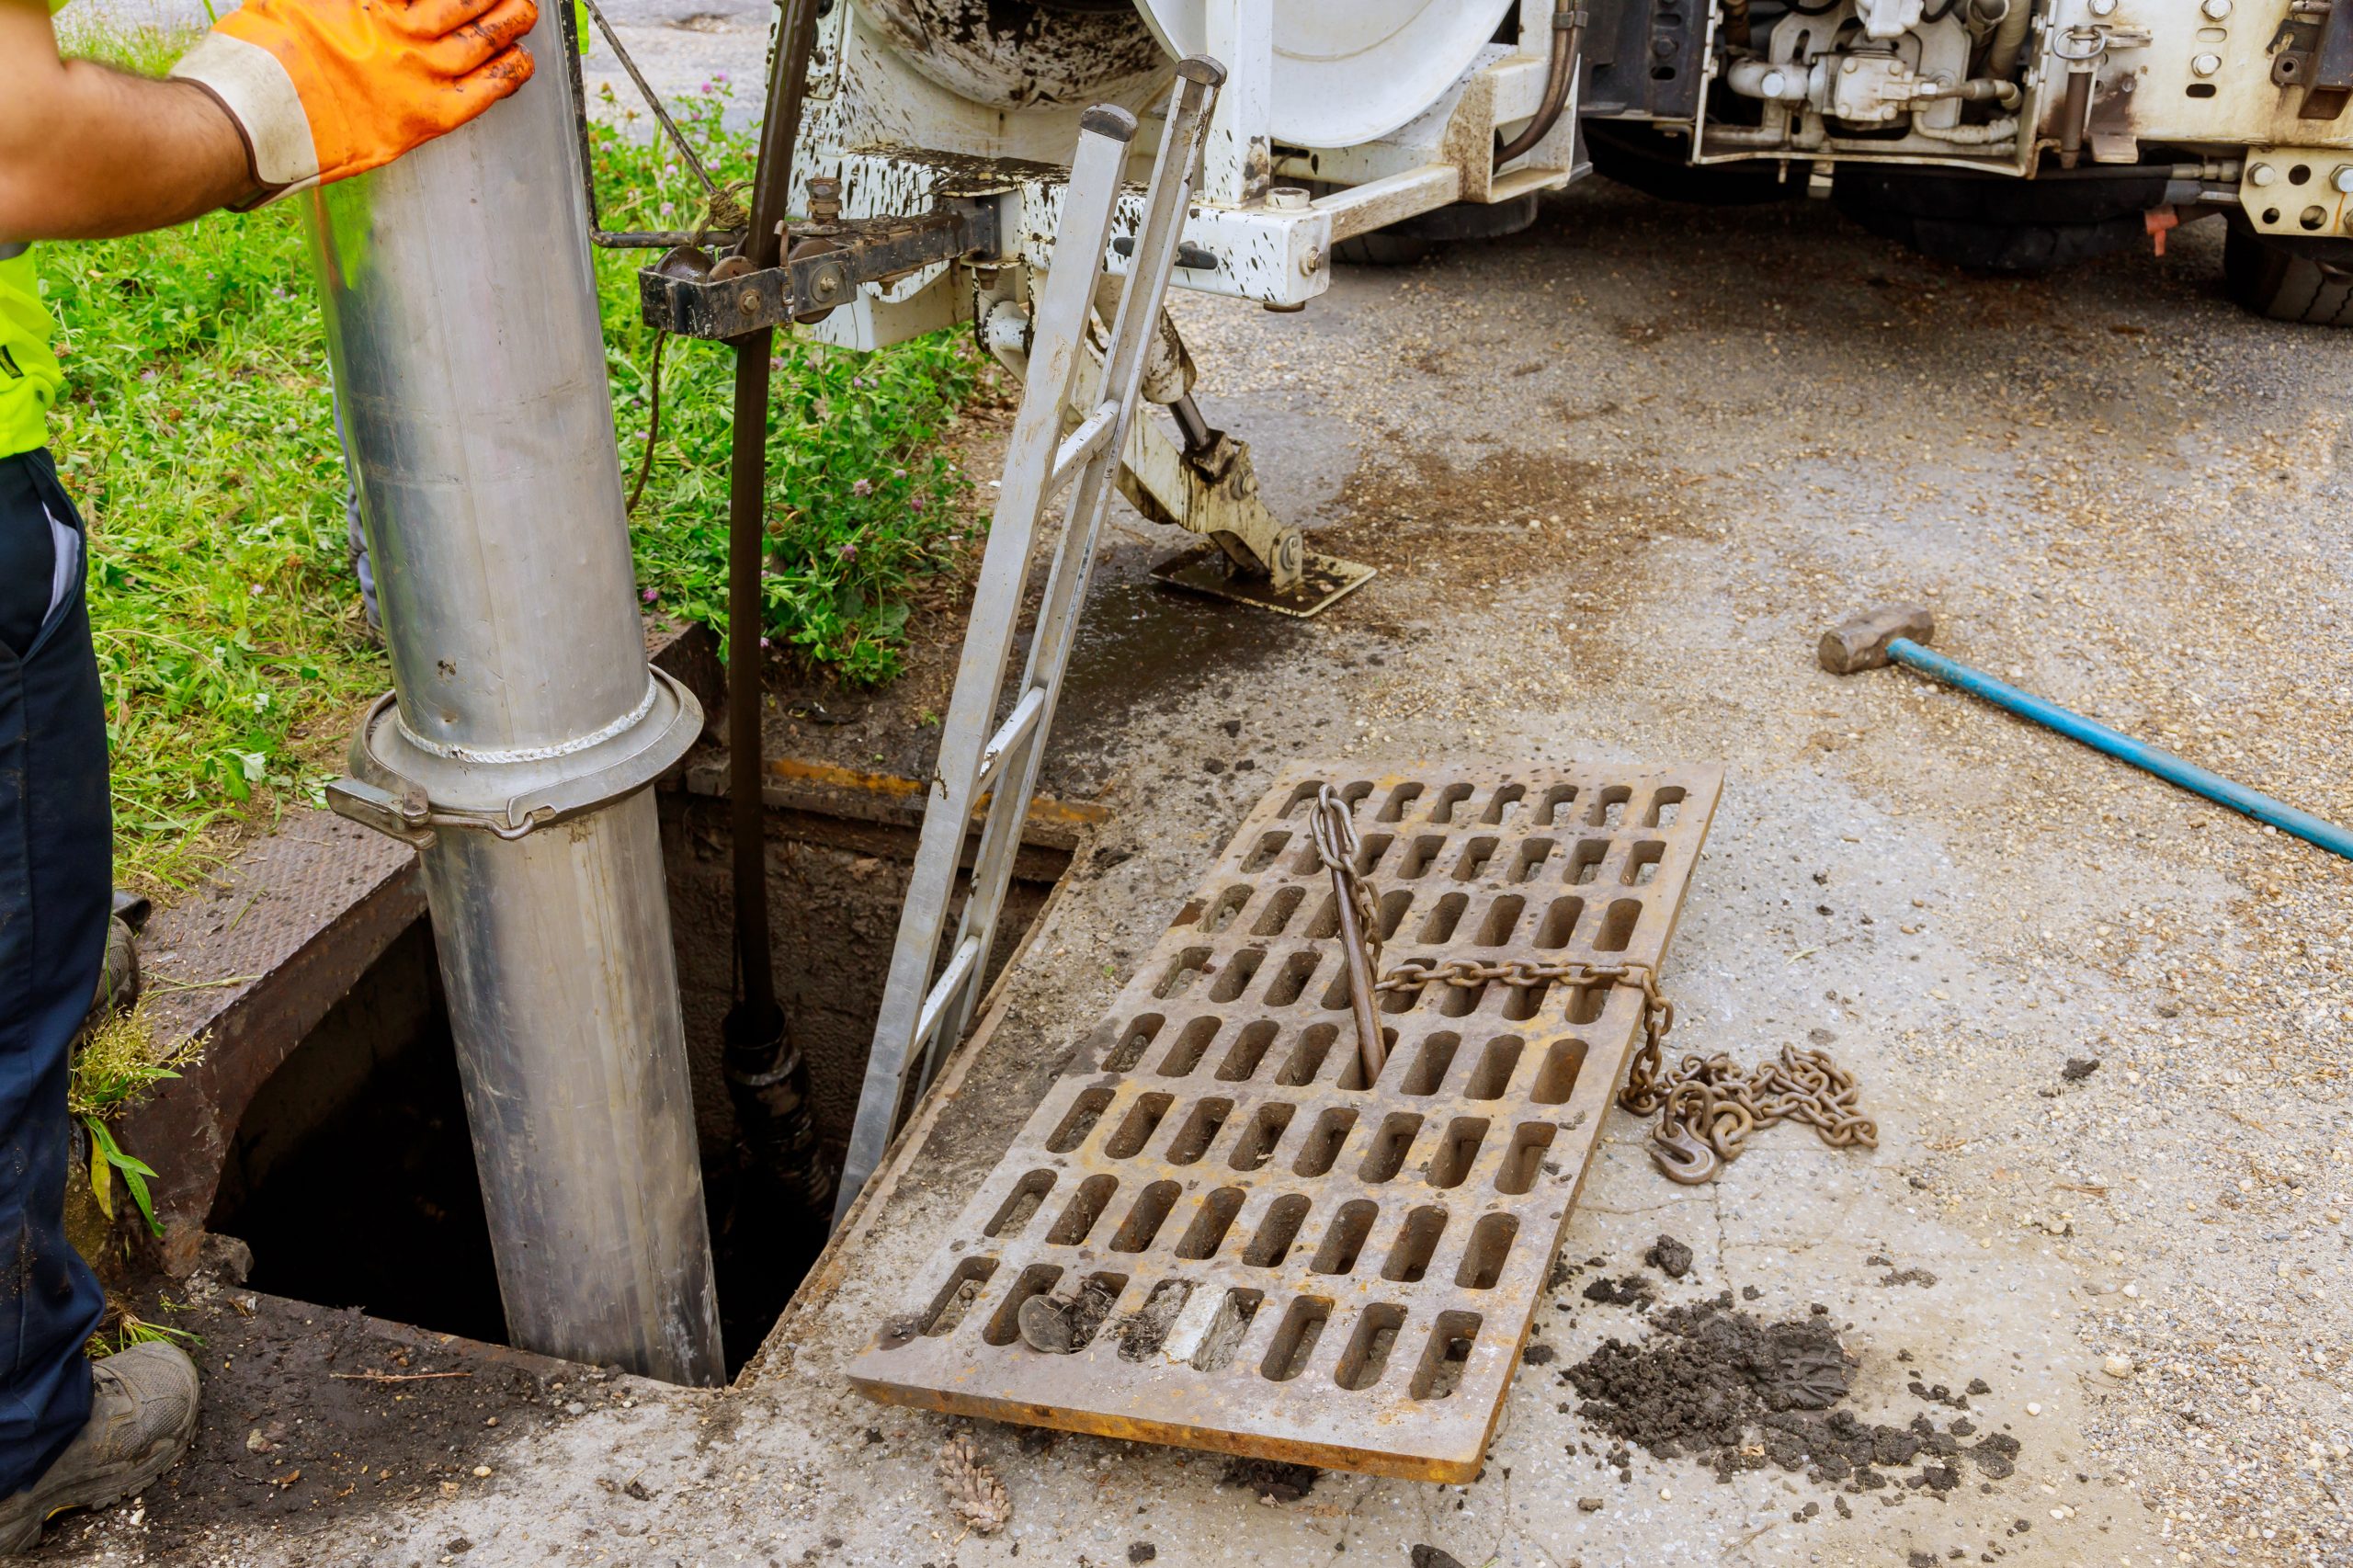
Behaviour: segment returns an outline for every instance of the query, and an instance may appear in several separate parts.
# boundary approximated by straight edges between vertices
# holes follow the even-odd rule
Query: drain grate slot
[[[947,1251],[911,1290],[920,1333],[885,1335],[849,1369],[862,1392],[892,1403],[1427,1480],[1465,1481],[1476,1472],[1552,1259],[1642,1020],[1639,992],[1608,985],[1438,985],[1381,997],[1387,1058],[1375,1084],[1361,1072],[1330,889],[1305,830],[1311,803],[1327,780],[1352,804],[1386,939],[1384,965],[1449,960],[1661,963],[1721,790],[1718,769],[1543,768],[1374,778],[1298,767],[1279,778],[962,1213]],[[1110,1290],[1108,1324],[1065,1355],[1033,1349],[1018,1330],[1023,1301]]]

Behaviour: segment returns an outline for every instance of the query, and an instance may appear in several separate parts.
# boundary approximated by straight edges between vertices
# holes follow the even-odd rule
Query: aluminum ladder
[[[1086,357],[1086,336],[1138,122],[1127,110],[1103,105],[1086,110],[1057,229],[1055,261],[1036,298],[1028,372],[941,742],[835,1210],[836,1229],[886,1153],[918,1053],[925,1085],[971,1021],[1076,628],[1102,518],[1110,496],[1184,226],[1223,67],[1204,57],[1179,62],[1175,93],[1143,205],[1131,267],[1104,352],[1098,401],[1072,412]],[[1027,663],[1009,712],[997,722],[1031,564],[1051,502],[1070,492]],[[937,962],[968,825],[983,799],[987,807],[965,901],[946,963]]]

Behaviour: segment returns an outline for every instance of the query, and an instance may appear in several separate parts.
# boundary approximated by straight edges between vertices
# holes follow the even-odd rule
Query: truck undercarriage
[[[2353,257],[2346,195],[2353,189],[2353,23],[2338,22],[2327,0],[2156,6],[2121,1],[1838,0],[1813,6],[1791,0],[1725,0],[1696,16],[1687,0],[1649,0],[1599,7],[1579,106],[1596,168],[1656,195],[1708,202],[1759,200],[1812,189],[1876,232],[1965,267],[2037,272],[2155,238],[2180,222],[2218,214],[2232,226],[2232,292],[2251,308],[2292,319],[2335,320],[2345,301],[2336,269]]]
[[[1211,144],[1177,285],[1292,309],[1324,290],[1331,261],[1410,261],[1434,243],[1506,233],[1533,217],[1532,197],[1596,170],[1658,195],[1716,203],[1824,195],[1876,232],[1969,268],[2028,272],[2085,259],[2207,216],[2230,223],[2232,291],[2248,307],[2289,319],[2336,320],[2353,276],[2353,24],[2326,0],[1390,0],[1368,6],[1201,0],[1042,0],[978,6],[964,0],[858,0],[828,11],[813,70],[803,173],[841,178],[851,215],[920,210],[944,193],[996,192],[1019,210],[1006,230],[1024,264],[1044,265],[1071,119],[1090,100],[1148,108],[1176,48],[1209,48],[1235,72]],[[821,328],[847,344],[871,345],[972,316],[972,290],[940,285],[945,267],[910,275]]]

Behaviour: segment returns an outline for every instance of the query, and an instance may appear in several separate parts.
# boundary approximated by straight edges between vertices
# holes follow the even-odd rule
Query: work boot
[[[134,1006],[142,987],[138,936],[153,908],[148,899],[118,888],[114,892],[101,971],[91,1004],[76,1038],[77,1043],[85,1042],[110,1017]]]
[[[92,1365],[93,1405],[86,1426],[29,1488],[0,1502],[0,1555],[23,1554],[37,1545],[46,1519],[67,1509],[103,1507],[148,1487],[185,1453],[194,1435],[199,1405],[199,1376],[191,1360],[176,1346],[159,1341],[136,1345]]]

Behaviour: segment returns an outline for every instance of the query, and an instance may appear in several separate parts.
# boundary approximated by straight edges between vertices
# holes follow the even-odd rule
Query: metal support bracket
[[[1153,567],[1154,579],[1179,588],[1304,619],[1313,616],[1377,575],[1375,567],[1307,551],[1301,530],[1283,522],[1261,500],[1248,446],[1221,431],[1202,452],[1188,452],[1171,440],[1155,422],[1140,419],[1133,424],[1118,476],[1119,491],[1148,519],[1207,537],[1210,545],[1174,555]]]
[[[690,690],[665,671],[650,666],[646,701],[605,731],[567,744],[511,754],[473,754],[420,740],[400,721],[395,694],[387,692],[372,704],[354,732],[347,760],[349,774],[326,787],[327,803],[338,815],[420,848],[430,846],[438,828],[480,831],[510,841],[549,825],[592,812],[652,784],[690,748],[702,730],[703,711]]]
[[[861,284],[883,282],[936,263],[962,258],[986,259],[997,254],[998,218],[994,201],[946,196],[933,211],[919,216],[847,219],[791,225],[785,235],[785,261],[776,267],[754,270],[732,257],[716,261],[699,249],[682,246],[639,273],[642,314],[647,324],[683,336],[721,341],[817,317],[852,301]]]
[[[1215,429],[1199,449],[1188,449],[1170,438],[1157,422],[1142,418],[1133,422],[1117,477],[1119,491],[1147,519],[1206,537],[1210,547],[1182,552],[1154,565],[1153,576],[1172,586],[1302,618],[1312,617],[1377,575],[1375,567],[1307,551],[1302,530],[1287,524],[1263,503],[1248,445]]]
[[[2298,118],[2312,120],[2333,120],[2342,114],[2353,97],[2353,5],[2333,5],[2320,25],[2312,53],[2312,64]]]
[[[1212,432],[1213,439],[1200,453],[1185,450],[1150,422],[1138,421],[1118,477],[1120,493],[1150,521],[1203,535],[1219,547],[1238,573],[1265,578],[1277,593],[1297,587],[1306,556],[1300,529],[1284,525],[1263,503],[1247,446],[1225,432]]]
[[[1147,521],[1202,536],[1210,544],[1165,560],[1153,569],[1155,577],[1171,585],[1302,618],[1311,617],[1378,574],[1373,567],[1307,551],[1302,530],[1284,522],[1261,499],[1249,446],[1225,432],[1204,428],[1199,449],[1189,450],[1155,420],[1138,416],[1130,423],[1116,475],[1117,489]],[[1032,327],[1029,313],[1012,299],[999,298],[978,308],[983,342],[1018,375],[1027,378]],[[1081,418],[1097,399],[1104,361],[1091,340],[1085,345],[1065,420]]]

